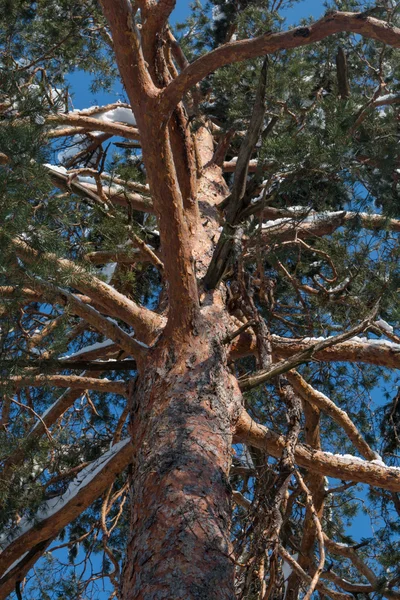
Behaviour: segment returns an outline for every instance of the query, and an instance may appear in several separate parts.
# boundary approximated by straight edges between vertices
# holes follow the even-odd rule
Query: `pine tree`
[[[0,540],[0,597],[62,599],[113,598],[291,600],[316,594],[338,600],[356,597],[399,598],[400,432],[396,369],[400,366],[399,187],[399,18],[396,3],[335,2],[321,19],[287,29],[284,16],[294,3],[280,0],[239,0],[193,5],[188,21],[174,27],[168,24],[176,3],[163,0],[16,1],[0,5],[0,313],[1,317]],[[111,104],[76,110],[68,79],[77,68],[89,74],[93,93],[112,90],[122,82],[124,94]],[[369,520],[373,526],[359,542],[354,531]]]

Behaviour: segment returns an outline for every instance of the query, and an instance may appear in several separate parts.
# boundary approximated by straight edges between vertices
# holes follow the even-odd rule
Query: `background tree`
[[[310,598],[314,591],[337,600],[359,595],[399,598],[398,517],[400,513],[399,402],[395,372],[400,361],[398,242],[399,131],[398,126],[400,33],[397,6],[391,1],[374,5],[350,1],[331,6],[323,18],[286,31],[282,11],[292,4],[280,0],[195,4],[187,23],[173,31],[167,23],[176,3],[118,0],[85,1],[19,0],[0,7],[1,365],[1,512],[0,599],[14,593],[19,598],[100,598],[103,584],[113,598]],[[93,75],[93,90],[110,89],[120,77],[126,93],[125,101],[74,111],[66,77],[78,66]],[[372,519],[374,536],[357,543],[352,537],[352,523]],[[372,411],[378,393],[381,411]]]

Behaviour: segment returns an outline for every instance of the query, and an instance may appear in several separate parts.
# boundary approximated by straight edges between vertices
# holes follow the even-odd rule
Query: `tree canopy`
[[[396,371],[400,364],[399,182],[400,27],[398,5],[391,0],[375,3],[341,0],[328,4],[324,17],[287,28],[285,17],[296,3],[291,0],[218,0],[194,4],[185,23],[169,25],[175,1],[128,0],[4,0],[0,7],[0,397],[0,599],[172,598],[179,598],[308,599],[315,594],[335,600],[400,598],[400,398]],[[68,79],[77,70],[86,72],[92,92],[115,94],[115,102],[74,110],[80,90],[72,90]],[[189,552],[205,551],[189,576],[171,557]],[[207,575],[209,588],[199,588]]]

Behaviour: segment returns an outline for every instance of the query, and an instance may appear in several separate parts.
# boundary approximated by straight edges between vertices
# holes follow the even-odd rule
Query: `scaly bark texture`
[[[224,316],[210,306],[201,316],[192,335],[181,344],[171,344],[167,341],[154,351],[150,368],[139,381],[138,388],[133,390],[131,401],[131,431],[135,457],[132,478],[131,534],[127,554],[121,595],[127,600],[156,598],[160,599],[235,599],[233,584],[233,561],[231,556],[230,533],[231,494],[228,476],[231,460],[232,433],[242,398],[236,381],[227,368],[225,351],[221,341],[227,330]]]
[[[399,337],[385,330],[393,344],[354,337],[372,326],[377,312],[343,335],[312,339],[288,320],[294,307],[278,316],[294,335],[274,335],[274,281],[266,279],[273,270],[295,289],[296,301],[305,306],[302,293],[334,303],[354,277],[313,279],[314,286],[302,283],[276,258],[283,245],[307,252],[317,250],[333,269],[328,253],[306,245],[351,224],[374,230],[400,231],[399,220],[346,210],[319,213],[309,206],[305,212],[271,206],[276,198],[268,188],[285,179],[278,171],[261,184],[263,172],[275,166],[254,157],[260,137],[267,135],[284,113],[282,100],[276,104],[277,115],[268,111],[268,59],[264,61],[248,131],[225,131],[194,109],[201,91],[197,84],[225,65],[301,47],[347,31],[400,47],[400,29],[364,13],[331,12],[315,23],[288,31],[269,32],[224,44],[189,64],[167,26],[174,0],[99,0],[104,18],[100,28],[108,37],[127,94],[135,125],[116,124],[95,118],[99,109],[49,116],[50,138],[102,131],[101,141],[91,139],[90,152],[112,136],[120,136],[140,147],[147,182],[127,182],[92,169],[97,184],[77,180],[77,173],[49,167],[53,184],[99,204],[112,217],[111,205],[128,210],[129,241],[139,247],[133,255],[127,245],[113,251],[94,248],[84,259],[98,266],[113,260],[126,267],[138,261],[154,264],[163,289],[157,310],[150,310],[115,287],[68,259],[31,247],[29,236],[16,235],[8,242],[15,255],[15,273],[27,279],[0,286],[0,298],[21,297],[21,303],[50,301],[67,310],[107,340],[76,351],[75,369],[83,360],[88,371],[83,375],[39,374],[34,351],[27,355],[27,371],[9,378],[10,390],[51,384],[68,389],[25,434],[25,443],[35,442],[70,409],[83,388],[118,394],[129,399],[113,432],[110,450],[92,463],[86,480],[68,482],[62,495],[50,496],[39,508],[36,517],[1,542],[0,600],[15,588],[53,540],[103,493],[102,538],[109,559],[107,520],[113,502],[108,503],[114,480],[129,465],[130,534],[122,574],[117,559],[110,559],[116,570],[107,576],[119,581],[121,600],[234,600],[243,589],[249,597],[297,599],[303,582],[309,583],[316,571],[316,540],[321,541],[325,499],[324,476],[370,485],[399,504],[400,472],[383,464],[346,412],[294,372],[287,374],[291,387],[280,394],[291,424],[284,434],[271,416],[274,430],[256,422],[243,406],[241,393],[262,384],[285,388],[277,376],[310,361],[358,362],[392,368],[400,367]],[[307,502],[298,558],[285,590],[278,578],[278,557],[297,547],[279,535],[292,526],[290,512],[307,485]],[[320,413],[331,418],[365,459],[331,454],[320,444]],[[240,442],[250,455],[260,457],[260,464],[240,464],[240,468],[247,476],[233,496],[229,481],[233,442]],[[130,219],[133,210],[151,214],[158,226],[150,232],[161,244],[153,248],[135,234]],[[246,539],[233,550],[231,543],[232,496],[246,512],[240,516]],[[98,369],[120,368],[127,356],[126,373],[135,365],[138,375],[134,382],[98,378]],[[350,547],[347,554],[375,591],[392,598],[392,588],[374,580]],[[338,51],[339,92],[342,106],[350,94],[346,55]],[[40,263],[58,274],[73,292],[31,273],[28,269]],[[256,399],[252,415],[262,421],[274,405],[280,422],[283,418],[266,388],[264,404]],[[3,476],[22,465],[23,444],[4,463]],[[235,359],[255,355],[260,371],[249,376],[247,364],[233,365]],[[399,101],[390,95],[374,97],[366,106],[385,106]],[[246,487],[252,476],[265,478],[265,493],[257,497],[257,485]],[[349,596],[318,583],[316,590],[340,600]],[[307,472],[301,488],[290,478],[299,466]],[[119,439],[129,409],[131,441]],[[59,370],[73,368],[71,357],[52,362]],[[231,140],[240,148],[238,158],[226,156]],[[340,554],[342,546],[326,538],[326,548]],[[42,340],[58,325],[57,321],[38,332]],[[222,171],[235,173],[230,191]],[[12,398],[1,417],[6,428]],[[32,337],[27,346],[30,352],[40,340]],[[9,165],[9,158],[0,151],[0,164]],[[243,224],[250,216],[255,217],[245,233]],[[361,111],[352,130],[366,117]],[[268,481],[276,467],[281,476]],[[295,116],[297,137],[303,131]],[[193,109],[195,127],[187,115]],[[299,436],[303,418],[305,439]],[[256,287],[264,312],[259,311]],[[301,166],[298,182],[306,177]],[[356,150],[354,160],[365,161]],[[140,10],[140,26],[136,22],[136,11]]]

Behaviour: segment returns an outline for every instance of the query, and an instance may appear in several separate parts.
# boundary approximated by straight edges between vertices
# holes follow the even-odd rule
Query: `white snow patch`
[[[107,122],[119,122],[124,123],[130,125],[136,125],[136,120],[134,115],[131,109],[123,107],[118,107],[114,109],[106,112],[105,112],[92,115],[92,117],[100,121]]]
[[[19,562],[21,562],[28,553],[28,551],[24,553],[24,554],[17,558],[17,560],[13,562],[7,570],[3,573],[2,578],[6,576]]]
[[[284,560],[283,563],[282,568],[282,572],[284,580],[285,591],[284,598],[286,598],[287,589],[288,585],[288,580],[293,570],[290,564],[288,563]],[[297,561],[298,559],[298,553],[297,553],[293,555],[293,559]]]
[[[392,93],[381,96],[379,96],[376,100],[376,102],[380,103],[381,102],[386,102],[395,101],[396,99],[400,100],[400,96],[397,94]]]
[[[370,346],[374,346],[380,348],[389,348],[395,352],[400,352],[400,344],[388,340],[376,339],[372,339],[365,337],[355,336],[341,343],[359,343],[366,344]],[[325,337],[321,336],[319,337],[305,337],[297,341],[314,344],[322,341],[331,339],[337,336],[331,336]],[[278,339],[281,343],[285,338],[280,337],[273,334],[272,337]],[[288,342],[292,341],[289,337]]]
[[[377,319],[379,320],[375,321],[375,324],[380,327],[387,332],[393,334],[393,333],[394,330],[392,326],[388,324],[385,320],[381,319]]]
[[[342,291],[350,281],[350,277],[346,277],[342,282],[333,288],[328,289],[327,291],[331,294],[340,291]]]
[[[88,485],[117,453],[130,442],[130,438],[126,438],[113,446],[100,457],[82,470],[77,476],[69,485],[65,493],[49,500],[42,505],[38,510],[34,519],[24,517],[19,523],[12,538],[7,540],[6,536],[3,534],[0,539],[0,545],[3,549],[16,539],[20,537],[39,522],[49,518],[64,508],[66,504],[72,500],[78,493]]]
[[[109,263],[104,266],[100,271],[101,275],[105,277],[106,279],[107,284],[111,281],[118,263],[114,262],[113,263]]]
[[[58,166],[49,164],[44,164],[44,166],[48,168],[50,170],[61,173],[67,176],[68,172],[66,168],[62,166]]]
[[[96,181],[94,177],[90,176],[83,176],[79,175],[77,178],[80,183],[87,183],[91,184],[96,185]]]
[[[72,358],[74,358],[84,353],[89,352],[107,347],[114,344],[115,343],[111,340],[108,339],[102,342],[97,342],[93,344],[84,347],[70,355],[65,355],[60,358],[60,360],[66,360]]]

